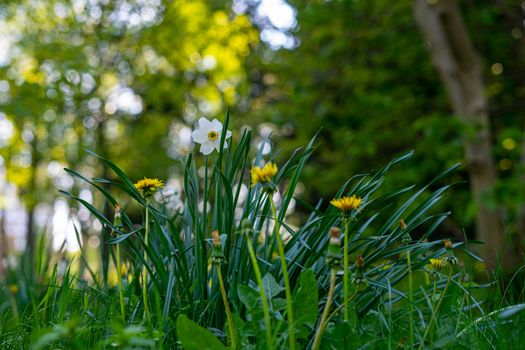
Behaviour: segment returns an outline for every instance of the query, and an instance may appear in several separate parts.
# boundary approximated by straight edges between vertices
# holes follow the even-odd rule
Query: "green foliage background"
[[[191,151],[180,142],[181,128],[192,125],[200,116],[219,117],[229,105],[237,127],[250,126],[261,133],[266,126],[272,130],[274,145],[285,154],[305,143],[319,130],[319,148],[305,171],[304,199],[311,201],[332,196],[341,182],[353,175],[379,166],[400,153],[414,148],[415,155],[402,174],[389,180],[391,184],[425,183],[441,170],[463,160],[461,141],[469,132],[452,116],[446,96],[414,21],[410,2],[368,1],[289,1],[296,14],[296,26],[282,30],[296,42],[292,48],[276,50],[260,39],[258,34],[272,25],[257,13],[258,1],[129,1],[128,17],[153,8],[154,17],[134,24],[119,20],[115,13],[122,10],[123,2],[11,1],[0,4],[0,18],[13,48],[6,63],[0,67],[0,111],[16,127],[12,137],[2,142],[0,153],[6,166],[8,180],[19,186],[19,194],[29,211],[39,202],[49,202],[57,197],[53,180],[46,170],[52,161],[71,167],[88,167],[93,175],[104,176],[104,170],[86,158],[85,147],[115,160],[135,179],[146,175],[164,178],[182,173],[176,160]],[[525,197],[521,177],[523,166],[520,162],[524,123],[522,112],[525,91],[522,86],[524,67],[523,11],[515,1],[484,1],[462,3],[463,14],[476,47],[484,61],[485,81],[491,109],[496,161],[500,174],[500,183],[485,198],[492,205],[504,204],[511,231],[518,207]],[[464,168],[452,179],[459,183],[450,194],[453,200],[443,201],[442,208],[452,209],[454,214],[444,227],[459,237],[464,229],[471,235],[475,208],[471,202]],[[140,98],[143,107],[138,113],[108,105],[115,86],[127,88]],[[239,14],[231,9],[243,3],[244,12]],[[256,134],[255,143],[262,139]]]

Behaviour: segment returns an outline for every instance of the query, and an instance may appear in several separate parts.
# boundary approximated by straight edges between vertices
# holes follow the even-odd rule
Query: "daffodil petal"
[[[208,132],[212,130],[212,126],[210,122],[210,121],[203,117],[201,117],[198,122],[200,129],[207,134]]]
[[[212,142],[209,142],[213,145],[213,149],[219,151],[220,149],[220,139],[218,139]]]
[[[215,148],[214,142],[206,142],[201,144],[200,151],[203,155],[208,155],[212,153]]]
[[[207,133],[203,132],[203,130],[201,129],[197,129],[192,132],[192,138],[193,142],[201,144],[207,142],[208,140],[208,138]]]
[[[210,122],[211,128],[211,129],[219,133],[221,133],[223,126],[221,122],[216,119],[213,119],[211,123]]]
[[[232,136],[232,132],[228,130],[227,129],[225,139],[227,139],[231,137]]]

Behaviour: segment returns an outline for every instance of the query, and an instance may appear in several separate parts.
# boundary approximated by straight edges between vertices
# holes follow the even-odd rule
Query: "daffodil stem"
[[[206,279],[207,281],[207,273],[205,269],[207,265],[206,258],[206,249],[203,245],[206,233],[207,221],[207,213],[208,191],[208,157],[209,156],[205,155],[205,167],[203,195],[202,227],[201,234],[197,236],[195,244],[197,250],[196,254],[197,260],[197,266],[199,276],[204,276],[200,285],[200,296],[203,300],[207,292]]]
[[[312,347],[313,350],[318,350],[320,346],[321,342],[322,335],[324,332],[326,325],[332,300],[335,287],[335,283],[336,277],[335,279],[336,271],[332,267],[330,277],[330,285],[328,293],[326,302],[324,308],[321,319],[317,328],[315,336]]]
[[[430,320],[425,331],[419,347],[418,350],[422,350],[424,347],[425,342],[430,330],[432,327],[434,322],[437,317],[439,311],[443,301],[446,293],[449,287],[452,277],[452,268],[450,268],[447,280],[447,282],[443,291],[441,294],[437,304],[432,313],[431,319]],[[434,286],[436,286],[436,282],[434,282]]]
[[[146,201],[146,207],[145,230],[145,238],[144,242],[145,246],[144,253],[144,262],[142,274],[143,282],[143,292],[144,314],[145,318],[149,318],[148,292],[148,288],[147,285],[148,281],[147,270],[147,250],[149,243],[149,214],[148,201]]]
[[[116,253],[117,271],[118,283],[119,291],[119,295],[120,309],[123,322],[125,322],[125,310],[123,292],[122,276],[121,265],[120,243],[116,243]]]
[[[349,237],[349,222],[348,218],[344,218],[345,231],[344,234],[343,258],[344,271],[343,272],[343,288],[344,302],[343,300],[344,306],[344,319],[347,323],[349,320],[349,306],[347,302],[349,295],[349,278],[348,274],[349,266],[348,245]]]
[[[232,315],[228,300],[223,281],[221,267],[220,265],[216,265],[219,283],[224,305],[228,323],[229,327],[231,342],[231,348],[234,350],[238,349],[237,343],[237,339]]]
[[[272,350],[273,348],[272,334],[271,323],[267,299],[262,279],[261,274],[251,240],[246,235],[246,241],[248,250],[253,267],[261,298],[263,312],[266,328],[267,349]]]
[[[288,274],[287,263],[286,264],[284,245],[280,232],[279,222],[277,213],[275,205],[272,197],[270,193],[268,196],[271,206],[272,213],[274,218],[274,233],[276,237],[278,245],[278,249],[281,262],[282,269],[285,288],[285,292],[287,304],[287,312],[289,331],[289,337],[290,349],[293,350],[295,349],[295,329],[293,313],[292,296],[290,283]]]
[[[408,249],[406,253],[407,257],[408,278],[409,300],[409,344],[412,348],[414,341],[414,335],[413,304],[413,278],[412,273],[411,258],[410,249]]]

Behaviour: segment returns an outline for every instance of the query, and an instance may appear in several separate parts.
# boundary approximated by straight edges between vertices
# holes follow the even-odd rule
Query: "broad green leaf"
[[[246,285],[244,285],[240,284],[237,289],[239,299],[245,306],[248,310],[251,310],[257,307],[259,300],[260,296],[258,292]]]
[[[284,290],[284,288],[277,283],[274,277],[270,273],[266,273],[262,280],[263,284],[266,294],[269,298],[273,298],[274,297]]]
[[[309,269],[302,272],[299,278],[299,289],[295,297],[293,302],[295,317],[296,327],[299,331],[298,336],[302,338],[307,338],[314,328],[318,317],[318,293],[317,282],[313,271]]]
[[[177,328],[177,336],[185,350],[217,350],[226,349],[219,339],[214,336],[211,332],[192,321],[185,315],[180,315],[177,319],[176,330]]]

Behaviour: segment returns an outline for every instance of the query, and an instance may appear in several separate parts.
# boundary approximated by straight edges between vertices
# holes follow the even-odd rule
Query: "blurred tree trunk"
[[[520,10],[520,4],[518,3],[507,2],[500,0],[495,0],[494,3],[500,9],[507,31],[512,32],[517,29],[522,33],[520,28],[522,24],[523,17]],[[525,248],[525,203],[518,206],[516,214],[516,235],[514,241],[515,246],[518,256],[522,255]],[[518,68],[516,73],[521,80],[525,75],[525,36],[521,34],[518,40],[514,40],[514,49],[517,59]],[[523,138],[521,150],[521,160],[518,166],[521,167],[521,174],[522,186],[525,186],[525,137]],[[525,92],[520,89],[516,91],[518,99],[522,101],[525,99]],[[524,127],[524,136],[525,134],[525,124]]]
[[[34,215],[34,211],[36,204],[36,197],[37,173],[41,160],[41,153],[37,150],[38,144],[36,134],[31,144],[32,149],[31,154],[31,164],[30,177],[27,191],[25,194],[25,202],[28,218],[26,232],[26,249],[28,261],[28,271],[32,277],[34,273],[35,240]]]
[[[505,232],[503,228],[501,214],[498,208],[492,208],[486,205],[484,199],[484,194],[494,186],[496,179],[496,173],[492,156],[492,142],[487,104],[484,92],[484,85],[482,77],[482,64],[471,42],[466,28],[461,16],[457,1],[451,0],[428,1],[424,0],[413,0],[415,19],[429,48],[432,61],[439,73],[448,95],[454,113],[466,127],[467,132],[464,138],[464,151],[468,169],[470,186],[477,209],[476,220],[476,237],[485,242],[480,253],[485,260],[489,268],[495,268],[498,264],[498,255],[501,254],[503,268],[511,268],[513,263],[513,255],[505,240]]]

